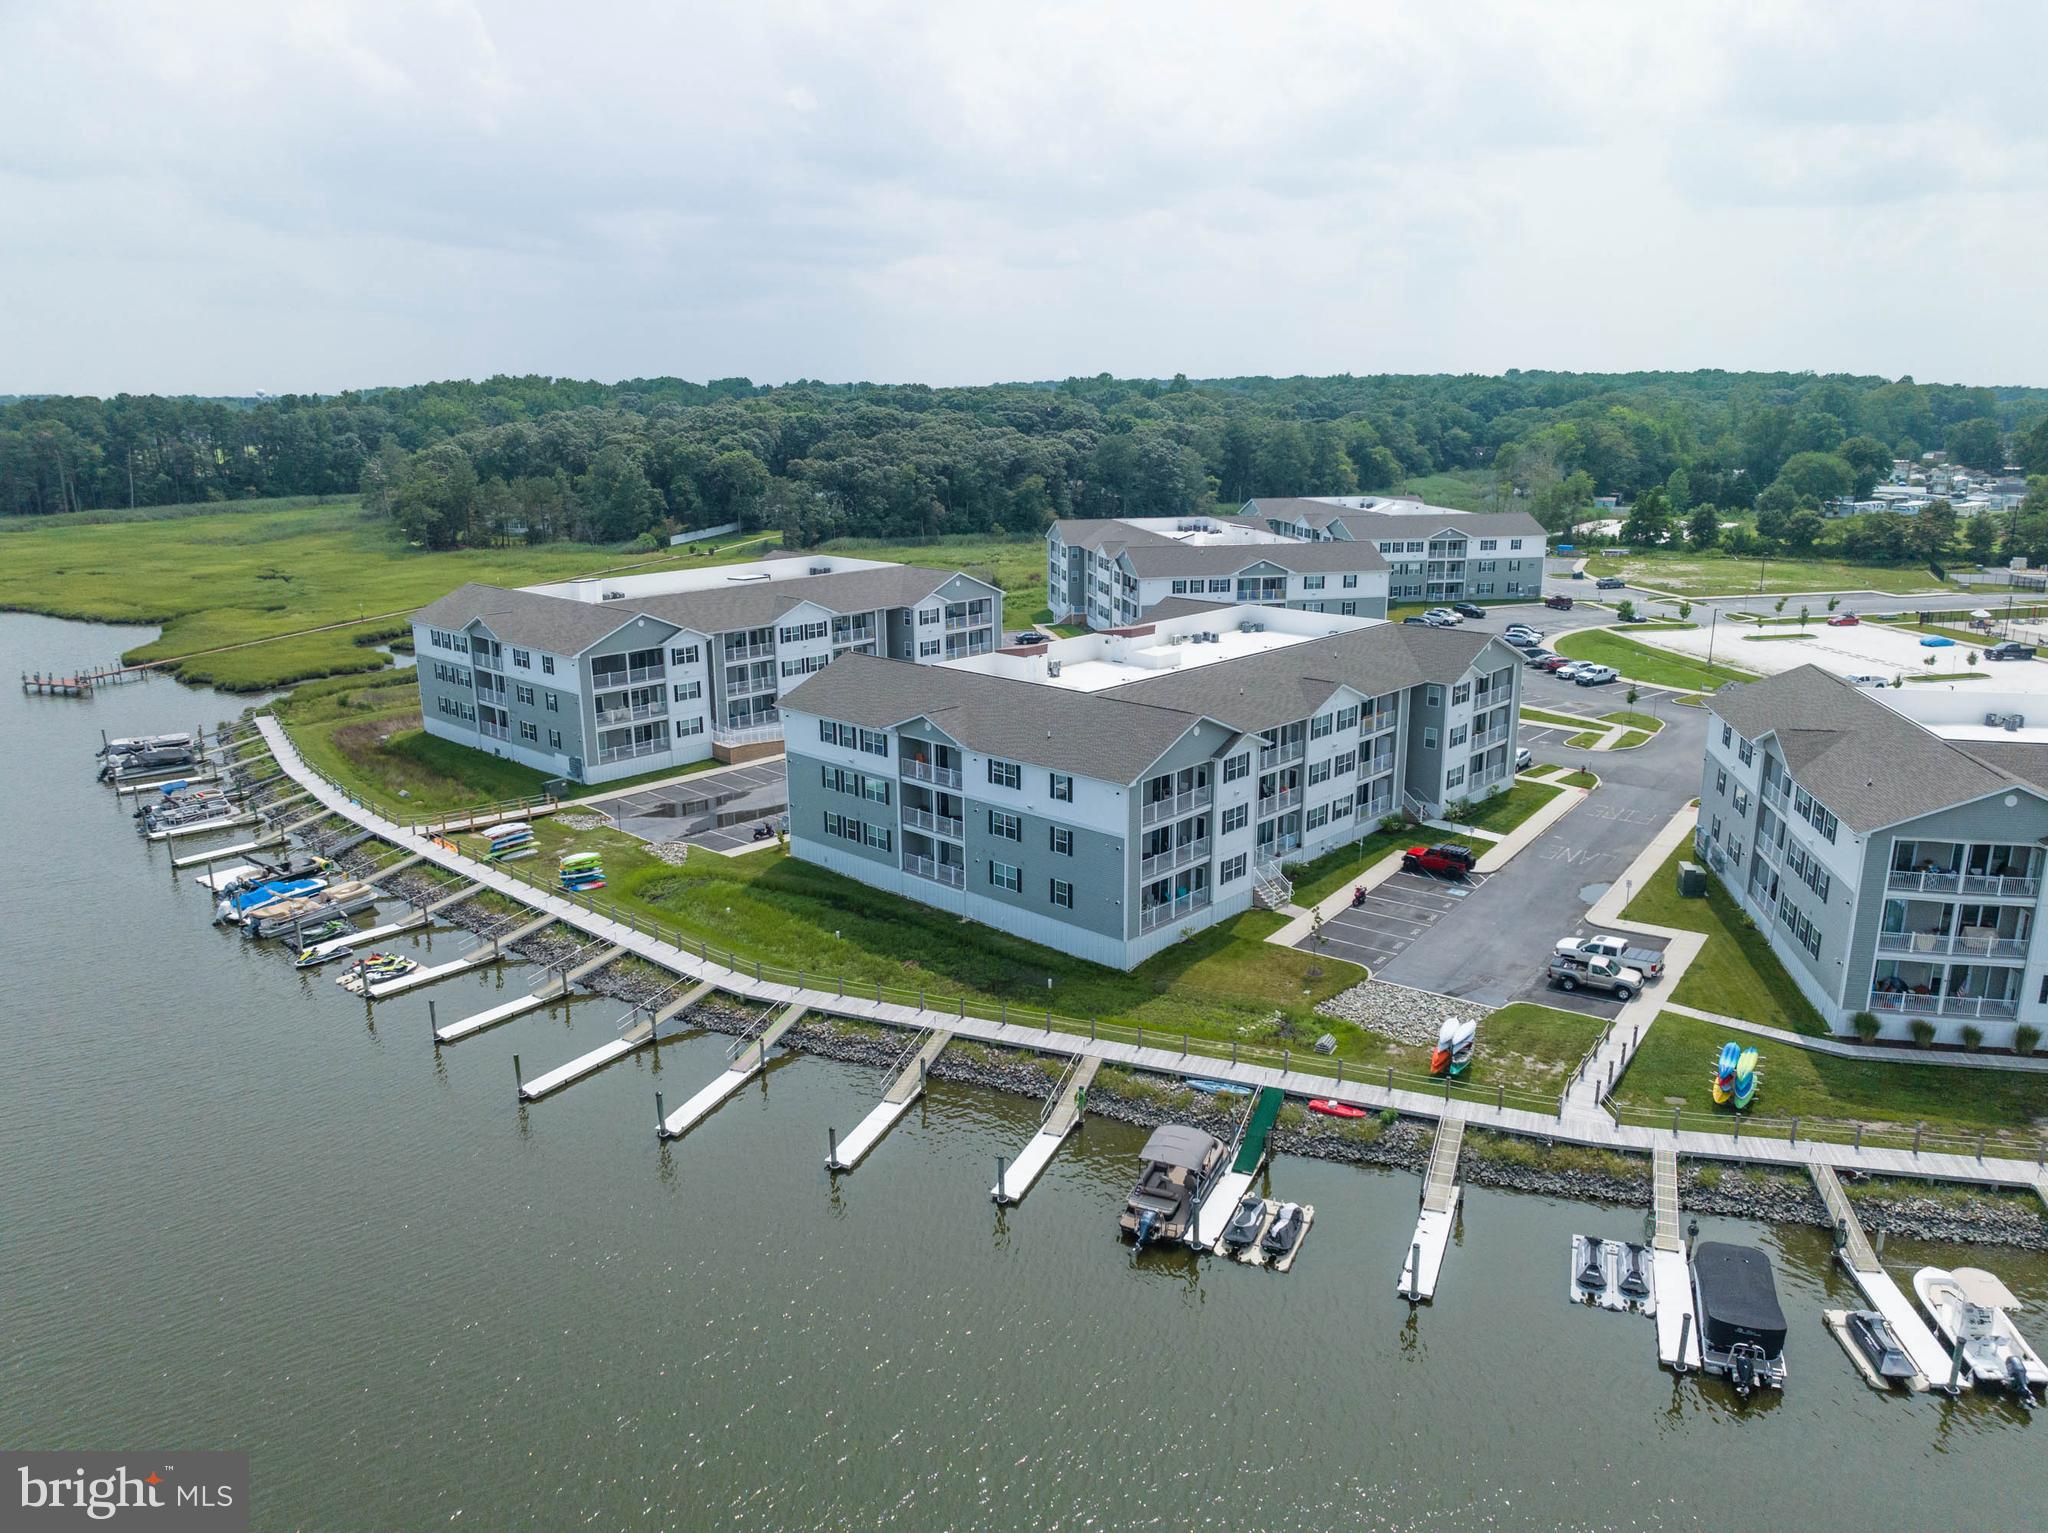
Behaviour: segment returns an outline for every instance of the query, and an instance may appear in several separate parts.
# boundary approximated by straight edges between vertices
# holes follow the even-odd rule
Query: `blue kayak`
[[[1205,1078],[1190,1078],[1185,1083],[1188,1087],[1212,1094],[1252,1095],[1252,1088],[1240,1084]]]

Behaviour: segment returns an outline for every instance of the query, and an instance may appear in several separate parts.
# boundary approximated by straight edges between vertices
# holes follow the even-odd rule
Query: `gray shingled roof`
[[[1068,546],[1089,548],[1118,547],[1161,544],[1178,545],[1180,540],[1112,518],[1059,520],[1056,524],[1063,542]]]
[[[1793,777],[1853,831],[1866,833],[2015,787],[2034,789],[2034,783],[1987,758],[2011,748],[2003,743],[1984,753],[1974,744],[1947,741],[1902,715],[1860,688],[1814,665],[1805,665],[1763,680],[1727,688],[1708,699],[1711,711],[1752,742],[1770,734]]]
[[[1366,696],[1378,696],[1425,682],[1449,685],[1463,675],[1492,640],[1486,633],[1395,624],[1379,625],[1120,685],[1095,696],[1145,702],[1213,718],[1239,731],[1259,731],[1306,717],[1316,711],[1340,683]]]
[[[842,656],[783,696],[780,708],[886,730],[924,717],[965,747],[1006,759],[1123,784],[1137,782],[1143,771],[1201,720],[1195,715],[1165,707],[984,674],[854,653]]]
[[[639,612],[624,602],[600,604],[470,582],[459,587],[414,613],[415,621],[458,632],[479,618],[503,642],[563,655],[576,655],[631,621]]]
[[[1147,545],[1125,548],[1123,555],[1137,575],[1157,577],[1205,577],[1231,575],[1258,563],[1267,563],[1294,573],[1384,571],[1388,565],[1371,543],[1332,541],[1255,544],[1219,544],[1199,545],[1171,542],[1166,546]]]
[[[892,566],[602,603],[472,583],[457,588],[415,614],[417,621],[457,631],[479,617],[503,641],[565,655],[577,655],[642,613],[672,626],[710,635],[735,629],[770,626],[798,605],[812,601],[838,614],[917,605],[958,573],[916,566]]]

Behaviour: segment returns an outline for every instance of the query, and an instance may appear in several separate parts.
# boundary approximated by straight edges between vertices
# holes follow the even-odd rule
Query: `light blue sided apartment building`
[[[1799,988],[1837,1032],[1850,1033],[1857,1012],[1874,1012],[1886,1037],[1905,1039],[1917,1021],[1929,1024],[1938,1042],[1963,1042],[1963,1028],[1976,1028],[1989,1047],[2011,1046],[2018,1026],[2048,1026],[2048,943],[2039,934],[2048,838],[2048,697],[1928,683],[1873,690],[1808,666],[1712,695],[1695,849],[1764,934]]]
[[[925,668],[877,657],[844,658],[783,697],[793,854],[873,886],[1106,965],[1128,969],[1198,928],[1290,893],[1284,867],[1361,837],[1404,808],[1430,816],[1452,803],[1495,794],[1511,780],[1521,669],[1514,651],[1485,634],[1258,606],[1230,605]]]
[[[841,655],[874,655],[919,667],[986,654],[999,643],[1003,593],[966,574],[836,556],[797,557],[510,589],[478,584],[464,585],[415,614],[413,629],[424,725],[428,733],[576,782],[599,783],[712,758],[734,762],[780,752],[782,696]]]

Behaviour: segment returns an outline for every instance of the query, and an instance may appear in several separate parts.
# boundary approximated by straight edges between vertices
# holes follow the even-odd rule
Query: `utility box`
[[[1678,891],[1682,897],[1695,898],[1704,898],[1707,892],[1707,874],[1699,864],[1689,861],[1680,861],[1677,873]]]

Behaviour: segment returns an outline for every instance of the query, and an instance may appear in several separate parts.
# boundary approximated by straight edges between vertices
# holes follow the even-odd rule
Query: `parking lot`
[[[1625,1003],[1608,993],[1584,989],[1567,991],[1549,983],[1546,971],[1547,955],[1539,959],[1529,983],[1512,998],[1597,1017],[1610,1018],[1619,1013]],[[1662,952],[1666,939],[1630,933],[1616,933],[1626,936],[1631,947]],[[1553,941],[1567,937],[1587,937],[1597,934],[1601,929],[1579,923],[1559,929]],[[1662,980],[1649,981],[1646,976],[1646,992],[1654,994],[1664,984]]]
[[[1322,947],[1331,954],[1378,970],[1485,883],[1490,875],[1472,873],[1464,881],[1422,873],[1399,872],[1366,895],[1364,904],[1347,907],[1321,926]]]
[[[588,807],[610,818],[619,829],[652,843],[683,841],[722,853],[752,849],[757,825],[784,825],[788,802],[785,760],[779,758],[698,774],[676,782],[589,801]]]

